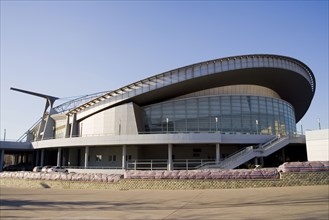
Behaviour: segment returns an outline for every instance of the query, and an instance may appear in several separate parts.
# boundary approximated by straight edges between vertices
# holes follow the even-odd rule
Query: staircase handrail
[[[279,139],[281,138],[277,136],[275,136],[275,137],[264,143],[263,144],[259,144],[258,148],[261,149],[263,149],[275,142]]]
[[[276,137],[269,141],[259,147],[259,148],[263,150],[263,151],[269,149],[269,148],[274,145],[273,144],[277,145],[276,144],[281,142],[287,139],[289,139],[289,136],[284,136],[282,137]]]
[[[248,155],[253,152],[260,152],[261,154],[272,147],[277,145],[277,144],[282,142],[288,139],[290,139],[290,136],[276,136],[264,143],[256,146],[249,146],[245,148],[233,153],[226,158],[218,164],[216,163],[204,163],[199,166],[196,167],[197,170],[206,166],[213,168],[224,168],[228,165],[233,163],[237,161],[241,158]]]
[[[225,165],[230,164],[237,160],[237,158],[242,157],[240,156],[244,156],[254,151],[254,146],[249,146],[237,152],[232,154],[220,163],[220,167],[223,168]]]
[[[36,122],[22,135],[18,138],[16,142],[23,142],[21,141],[25,138],[32,128],[34,128],[43,118],[42,116],[41,118],[36,121],[38,122]]]
[[[200,169],[206,166],[213,165],[217,165],[216,162],[212,161],[207,161],[209,162],[205,162],[195,167],[194,169]]]

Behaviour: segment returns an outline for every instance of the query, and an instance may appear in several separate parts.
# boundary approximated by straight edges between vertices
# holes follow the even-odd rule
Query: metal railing
[[[40,121],[44,118],[42,117],[36,121],[22,136],[17,139],[17,142],[21,142],[25,139],[23,138],[26,138],[29,132],[39,123],[40,123]]]
[[[86,166],[88,167],[80,166],[61,166],[68,169],[122,169],[122,167],[114,166]]]
[[[138,160],[128,161],[127,164],[127,169],[134,170],[162,170],[167,169],[168,164],[168,160],[166,159],[154,159],[152,160]]]
[[[223,168],[229,165],[238,161],[239,160],[241,160],[241,158],[246,156],[254,152],[254,148],[253,146],[249,146],[244,149],[234,154],[232,154],[220,163],[220,168]]]
[[[128,161],[127,164],[127,169],[132,170],[166,170],[168,166],[168,160],[166,159],[152,159],[148,160],[136,160]],[[215,160],[203,159],[177,159],[173,160],[173,169],[176,170],[190,170],[194,169],[202,164],[203,164],[207,162],[212,162]]]
[[[272,144],[275,143],[280,139],[281,139],[281,138],[277,136],[267,142],[263,144],[258,145],[258,148],[261,149],[265,149],[269,147],[271,147]]]
[[[219,163],[213,163],[215,162],[201,164],[200,166],[196,167],[197,169],[216,168],[225,168],[232,164],[241,164],[246,161],[242,160],[251,154],[255,154],[253,155],[256,156],[256,152],[258,152],[262,154],[276,146],[280,143],[285,141],[291,138],[300,138],[304,137],[298,134],[289,134],[291,135],[283,136],[276,136],[265,143],[257,146],[250,146],[236,152],[232,154],[225,159]]]

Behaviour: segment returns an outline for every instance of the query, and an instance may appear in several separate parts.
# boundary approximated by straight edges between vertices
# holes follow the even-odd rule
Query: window
[[[198,153],[193,153],[193,157],[200,157],[200,154]]]
[[[111,162],[115,162],[116,160],[116,155],[109,155],[109,161]]]
[[[95,157],[96,162],[98,162],[102,161],[102,155],[96,155],[96,159]]]

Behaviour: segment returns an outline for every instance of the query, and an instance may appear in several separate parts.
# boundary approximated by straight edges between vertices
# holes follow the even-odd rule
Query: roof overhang
[[[70,111],[68,114],[79,114],[78,118],[82,119],[108,108],[119,105],[123,103],[132,102],[142,106],[151,104],[201,90],[222,86],[237,85],[257,85],[269,88],[278,93],[282,99],[288,102],[294,107],[296,120],[299,121],[304,115],[308,109],[314,96],[316,85],[314,76],[310,68],[303,63],[295,59],[285,56],[262,54],[229,57],[207,61],[183,67],[144,79],[108,93]]]

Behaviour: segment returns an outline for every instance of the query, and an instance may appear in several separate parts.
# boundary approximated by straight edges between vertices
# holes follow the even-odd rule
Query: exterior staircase
[[[199,169],[211,169],[215,168],[224,169],[233,169],[246,162],[256,157],[265,157],[275,152],[280,149],[289,144],[291,139],[293,139],[289,136],[285,136],[281,137],[275,137],[267,142],[263,144],[256,146],[250,146],[243,149],[231,155],[219,163],[217,164],[214,162],[205,163],[198,167],[196,168]]]

